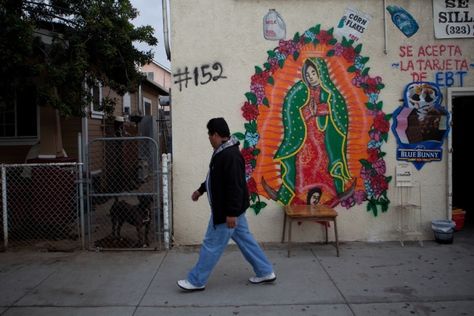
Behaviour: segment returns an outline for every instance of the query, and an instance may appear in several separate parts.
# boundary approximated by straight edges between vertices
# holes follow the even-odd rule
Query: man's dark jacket
[[[221,150],[217,149],[211,160],[209,170],[209,180],[210,192],[208,192],[212,211],[214,225],[225,223],[227,216],[234,217],[240,216],[249,206],[249,195],[245,178],[245,163],[239,149],[239,142],[234,139],[230,139],[231,145]],[[203,182],[198,190],[202,194],[207,191],[206,182]]]

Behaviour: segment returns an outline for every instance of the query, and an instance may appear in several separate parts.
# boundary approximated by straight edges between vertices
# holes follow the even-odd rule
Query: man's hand
[[[233,217],[227,216],[226,219],[227,227],[230,228],[235,228],[237,224],[237,217]]]
[[[202,194],[197,190],[193,192],[191,197],[193,201],[198,201],[199,198]]]

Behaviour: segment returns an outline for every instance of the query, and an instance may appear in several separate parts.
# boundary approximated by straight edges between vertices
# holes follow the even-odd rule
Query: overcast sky
[[[162,0],[130,0],[131,4],[139,11],[139,16],[131,22],[136,26],[147,25],[151,25],[155,30],[155,36],[158,40],[158,45],[151,48],[154,52],[154,60],[161,64],[169,69],[171,68],[170,63],[167,59],[165,50],[164,45],[163,30],[162,13]],[[137,46],[142,49],[146,49],[147,46]]]

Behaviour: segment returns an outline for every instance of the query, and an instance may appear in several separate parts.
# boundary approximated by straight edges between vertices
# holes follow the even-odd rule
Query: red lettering
[[[452,67],[452,61],[451,59],[447,59],[446,61],[445,59],[444,65],[444,70],[453,70]],[[442,70],[443,70],[443,69],[439,69]]]
[[[433,71],[433,66],[432,61],[428,60],[427,60],[425,66],[425,71],[428,67],[429,69],[429,70]]]
[[[462,52],[460,47],[459,46],[455,46],[454,56],[462,56]]]
[[[400,46],[400,52],[399,56],[402,57],[413,57],[412,46]]]
[[[407,67],[408,69],[412,69],[413,71],[414,68],[413,61],[409,60],[408,63]]]
[[[436,46],[427,45],[425,49],[425,52],[427,56],[434,56],[435,52],[434,53]]]
[[[416,67],[419,71],[423,70],[424,61],[423,59],[420,59],[416,60],[417,67]]]
[[[446,50],[446,46],[445,45],[441,45],[440,44],[439,49],[440,56],[442,56]]]
[[[463,59],[465,60],[458,60],[454,61],[456,62],[456,69],[461,70],[469,71],[469,68],[467,60]],[[458,62],[460,62],[460,64],[458,67]]]
[[[426,72],[422,72],[416,73],[418,72],[414,72],[410,74],[412,77],[412,81],[414,82],[418,81],[422,81],[426,80],[427,76]]]
[[[418,49],[417,57],[432,57],[453,56],[462,56],[462,52],[461,48],[457,45],[427,45],[423,46],[420,46]],[[412,54],[408,55],[407,56],[406,51],[404,51],[405,54],[399,56],[403,57],[408,56],[412,56]],[[412,49],[411,45],[409,49]]]
[[[414,66],[412,61],[410,60],[408,60],[406,65],[404,65],[403,61],[400,61],[400,69],[401,71],[405,71],[414,70]]]
[[[420,46],[418,50],[418,57],[422,57],[421,56],[425,57],[425,51],[423,46]]]

